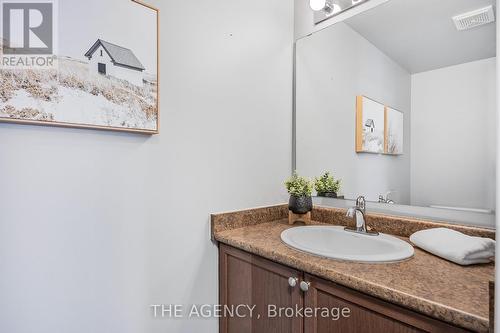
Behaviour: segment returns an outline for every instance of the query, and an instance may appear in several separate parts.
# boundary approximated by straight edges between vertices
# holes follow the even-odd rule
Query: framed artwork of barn
[[[385,105],[367,97],[359,95],[356,99],[356,153],[384,153],[384,133],[385,111]]]
[[[404,141],[404,113],[360,94],[356,99],[356,153],[370,153],[390,155],[403,155]]]
[[[3,4],[9,0],[1,0],[3,17],[10,17],[10,23],[2,25],[1,54],[2,58],[17,59],[16,63],[3,60],[0,69],[0,121],[24,124],[46,125],[121,131],[149,134],[159,134],[159,10],[138,0],[63,0],[39,0],[35,9]],[[31,21],[29,30],[22,27],[22,10],[29,10],[30,19],[38,20],[37,25]],[[17,37],[24,32],[30,33],[23,38]]]

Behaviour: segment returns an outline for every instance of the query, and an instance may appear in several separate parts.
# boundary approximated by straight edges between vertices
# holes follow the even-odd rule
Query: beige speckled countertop
[[[323,258],[294,250],[284,244],[280,238],[281,232],[290,227],[285,219],[287,211],[282,205],[272,207],[212,216],[212,232],[215,240],[351,288],[458,326],[474,331],[487,332],[489,327],[489,281],[494,280],[494,264],[479,265],[463,267],[437,257],[416,248],[414,257],[404,262],[385,264],[374,264],[347,262]],[[323,221],[324,216],[334,216],[340,210],[319,208],[315,208],[313,219],[332,224],[344,224],[340,221]],[[494,231],[490,230],[470,227],[450,226],[453,228],[471,234],[494,237]],[[384,218],[380,216],[371,216],[372,222],[376,223],[375,219],[384,219],[383,225],[390,224],[394,229],[399,218]],[[403,219],[408,223],[420,223],[419,229],[443,224],[417,220]],[[378,231],[387,232],[383,227]],[[409,236],[399,233],[399,237]],[[418,228],[413,225],[409,229]]]

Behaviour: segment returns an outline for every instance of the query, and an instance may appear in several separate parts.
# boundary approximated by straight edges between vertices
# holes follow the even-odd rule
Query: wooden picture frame
[[[367,153],[391,155],[404,155],[404,113],[396,109],[362,95],[356,96],[356,153]],[[367,145],[367,137],[373,141],[371,145]],[[365,115],[368,111],[372,114],[369,116]],[[374,140],[377,144],[373,144]]]
[[[381,103],[362,95],[356,96],[356,153],[369,153],[380,154],[384,153],[385,110],[385,106]]]
[[[110,42],[106,45],[116,49],[114,53],[101,44],[97,47],[102,47],[105,51],[100,50],[99,56],[109,56],[109,68],[116,67],[115,75],[103,73],[102,63],[98,63],[99,73],[92,72],[92,50],[94,44],[87,53],[83,53],[90,47],[88,38],[81,42],[82,53],[66,54],[62,53],[56,54],[58,63],[56,80],[52,83],[53,87],[57,87],[57,92],[51,89],[52,96],[46,97],[50,100],[53,96],[53,104],[44,101],[40,102],[20,88],[12,94],[18,93],[28,97],[22,103],[17,103],[24,106],[15,105],[18,99],[0,100],[0,122],[7,123],[116,131],[151,135],[160,133],[160,75],[159,61],[160,57],[159,32],[159,9],[138,0],[115,0],[115,2],[123,2],[125,7],[128,2],[152,12],[141,12],[141,18],[134,27],[134,17],[125,16],[123,26],[139,30],[138,35],[157,34],[148,40],[149,44],[156,43],[156,51],[140,50],[144,54],[148,54],[147,65],[142,66],[130,64],[136,59],[142,64],[141,60],[126,43],[121,44]],[[69,98],[60,91],[63,84],[61,70],[61,62],[75,59],[74,63],[82,67],[86,64],[89,75],[104,74],[96,81],[92,81],[94,77],[73,75],[78,79],[82,77],[86,85],[76,83],[78,88],[64,86],[64,94],[69,89],[80,90]],[[81,14],[83,20],[75,22],[64,21],[65,25],[59,24],[61,32],[64,28],[83,29],[85,15]],[[141,28],[146,29],[140,22],[148,22],[147,26],[156,26],[150,32],[140,31]],[[101,86],[107,87],[111,90],[111,95],[118,91],[122,98],[110,96],[109,91],[105,91]],[[118,34],[111,32],[107,35],[121,36],[120,40],[127,38],[127,33]],[[96,34],[94,39],[96,44],[103,40],[101,34]],[[72,117],[64,114],[65,110],[69,110],[79,116]],[[94,95],[100,102],[87,103]],[[120,52],[124,50],[130,51],[125,57],[120,57]],[[83,112],[93,112],[98,115],[93,118]],[[12,70],[0,68],[0,72],[5,78],[5,71]],[[128,12],[134,12],[133,7],[127,7]],[[92,87],[92,82],[98,82],[98,87]],[[113,81],[105,86],[106,78]],[[140,78],[134,81],[129,80],[133,76]],[[131,44],[137,44],[137,36]],[[98,114],[99,110],[105,112],[105,115]],[[80,101],[76,96],[85,96]],[[92,119],[92,121],[83,121],[83,119]],[[87,2],[79,2],[82,6]],[[33,110],[30,114],[25,110]],[[29,104],[32,100],[37,103]],[[19,68],[15,71],[24,71]],[[10,73],[15,81],[14,74]],[[64,104],[60,102],[67,99]],[[142,77],[137,72],[143,73]],[[59,9],[63,11],[60,4]],[[44,69],[40,71],[50,71]]]

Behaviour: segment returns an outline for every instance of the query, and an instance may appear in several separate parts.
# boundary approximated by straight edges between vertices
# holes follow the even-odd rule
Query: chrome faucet
[[[379,234],[378,232],[367,229],[365,216],[366,210],[366,201],[364,196],[359,196],[356,201],[356,206],[348,209],[346,216],[354,219],[355,223],[355,227],[345,227],[345,231],[360,233],[375,236]]]
[[[380,203],[395,204],[395,202],[393,200],[389,199],[389,194],[392,192],[388,191],[390,192],[387,192],[385,198],[384,197],[381,193],[381,195],[379,195],[379,199],[378,202]]]

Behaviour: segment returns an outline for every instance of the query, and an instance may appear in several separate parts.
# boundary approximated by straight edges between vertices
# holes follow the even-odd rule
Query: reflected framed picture
[[[98,129],[151,134],[159,133],[159,10],[138,0],[66,0],[62,1],[40,0],[33,4],[36,8],[21,8],[16,11],[38,12],[44,26],[31,32],[30,39],[37,48],[30,49],[31,43],[20,48],[16,35],[5,29],[0,42],[3,56],[37,58],[37,62],[24,67],[6,66],[2,63],[0,74],[1,93],[0,98],[0,122]],[[10,26],[15,27],[17,23],[22,24],[22,19],[10,17]],[[3,11],[16,12],[9,7],[3,7]],[[5,0],[0,0],[0,5],[5,6]],[[44,67],[40,60],[47,60]]]
[[[364,96],[357,96],[356,105],[356,153],[384,153],[385,137],[385,106],[382,104],[374,100]]]
[[[385,142],[384,153],[392,155],[403,155],[404,133],[404,116],[403,112],[394,109],[390,107],[385,107]]]

